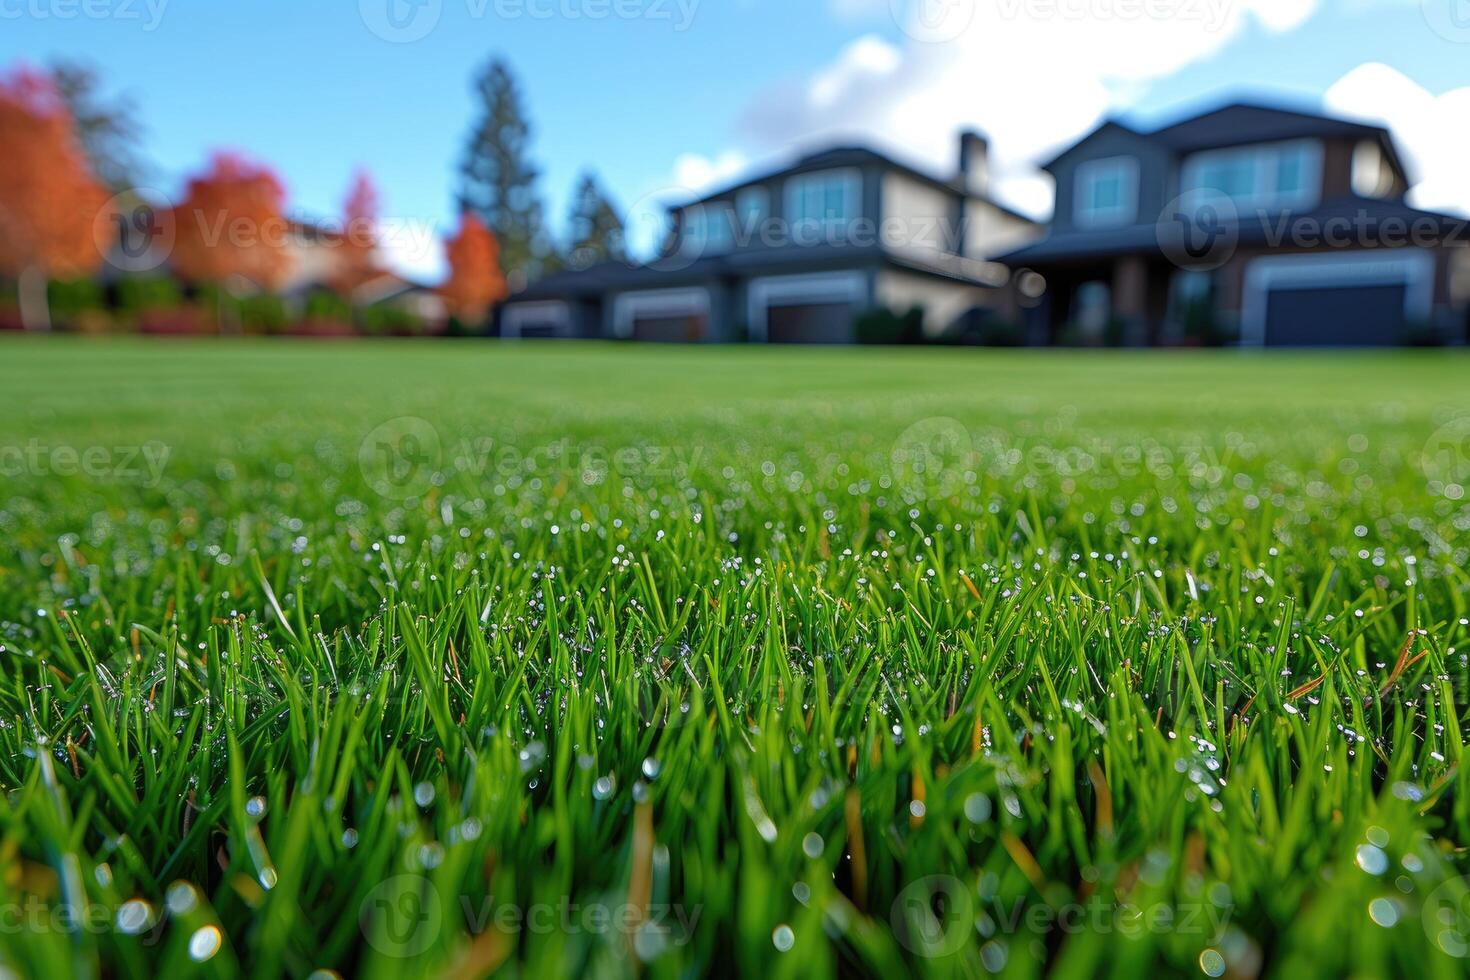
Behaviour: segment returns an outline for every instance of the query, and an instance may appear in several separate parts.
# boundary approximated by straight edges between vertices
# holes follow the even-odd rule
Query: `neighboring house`
[[[1412,181],[1390,134],[1380,127],[1319,115],[1237,103],[1146,133],[1111,120],[1044,166],[1056,182],[1056,210],[1048,238],[1001,256],[1002,263],[1036,272],[1045,281],[1028,321],[1032,343],[1075,342],[1142,344],[1199,342],[1212,333],[1252,346],[1374,346],[1416,341],[1457,342],[1465,338],[1470,281],[1470,236],[1462,219],[1412,208],[1404,202]]]
[[[509,337],[624,338],[672,342],[849,343],[855,339],[855,320],[866,311],[889,310],[899,315],[921,307],[925,334],[938,335],[975,310],[994,310],[1007,301],[1009,272],[989,259],[1038,236],[1036,223],[1001,206],[990,197],[988,147],[984,139],[969,132],[962,137],[959,175],[941,180],[866,148],[836,148],[805,157],[792,166],[736,185],[671,210],[671,233],[658,258],[644,266],[614,261],[552,276],[512,296],[500,313],[500,334]]]

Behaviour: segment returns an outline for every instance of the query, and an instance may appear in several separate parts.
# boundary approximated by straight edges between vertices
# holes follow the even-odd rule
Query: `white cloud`
[[[1296,28],[1316,11],[1318,0],[950,0],[826,0],[833,15],[848,22],[899,16],[908,39],[899,47],[873,34],[854,40],[826,69],[761,93],[740,123],[742,136],[758,158],[841,139],[865,141],[945,172],[955,167],[954,133],[961,127],[978,127],[991,137],[997,193],[1023,209],[1044,214],[1051,200],[1048,179],[1034,173],[1035,162],[1087,131],[1112,110],[1126,104],[1137,89],[1218,52],[1253,23],[1273,32]]]
[[[1351,71],[1330,88],[1323,99],[1327,110],[1389,126],[1418,183],[1410,193],[1410,202],[1421,208],[1470,213],[1470,126],[1470,85],[1435,96],[1390,66],[1370,62]]]

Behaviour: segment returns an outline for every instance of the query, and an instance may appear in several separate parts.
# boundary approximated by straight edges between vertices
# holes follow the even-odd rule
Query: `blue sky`
[[[172,194],[213,148],[234,147],[274,164],[290,188],[293,212],[328,217],[336,214],[354,167],[368,166],[382,190],[386,215],[441,226],[451,218],[456,162],[471,118],[470,78],[491,55],[507,57],[520,77],[536,130],[535,155],[545,169],[542,190],[558,226],[577,174],[593,166],[622,205],[692,191],[826,139],[851,138],[875,142],[936,169],[946,169],[955,128],[977,124],[993,135],[1001,192],[1024,209],[1045,212],[1049,191],[1029,163],[1110,112],[1128,111],[1146,123],[1234,93],[1271,94],[1367,116],[1389,115],[1433,191],[1429,206],[1470,208],[1469,146],[1439,134],[1470,101],[1470,0],[986,0],[982,14],[946,0],[340,0],[329,3],[276,0],[0,0],[0,64],[65,57],[89,61],[139,104],[159,190]],[[427,272],[437,264],[436,249],[406,247],[401,260]],[[396,6],[410,40],[392,40],[387,4]],[[912,20],[911,3],[939,4],[928,23]]]

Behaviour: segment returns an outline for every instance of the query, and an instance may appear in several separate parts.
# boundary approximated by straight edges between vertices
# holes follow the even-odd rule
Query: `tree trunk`
[[[44,270],[38,266],[30,266],[20,274],[18,282],[18,298],[21,321],[25,330],[30,331],[46,332],[51,330],[51,323],[48,293],[48,278]]]

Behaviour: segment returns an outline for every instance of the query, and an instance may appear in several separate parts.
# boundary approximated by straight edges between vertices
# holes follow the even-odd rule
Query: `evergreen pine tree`
[[[540,173],[529,158],[530,128],[519,88],[505,61],[493,60],[476,81],[475,89],[482,111],[470,135],[461,164],[460,208],[477,216],[494,233],[500,244],[501,269],[512,292],[540,277],[554,261],[553,250],[545,232],[543,208],[536,186]]]
[[[567,261],[573,268],[584,269],[601,262],[626,259],[624,223],[600,187],[594,174],[589,172],[584,175],[574,196],[569,223],[572,244]]]

